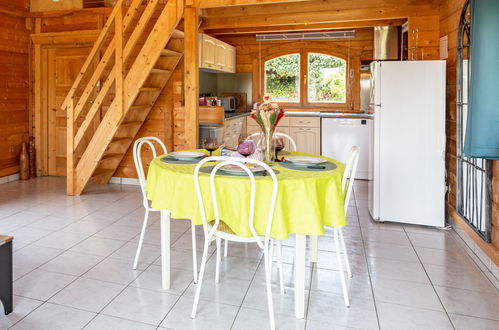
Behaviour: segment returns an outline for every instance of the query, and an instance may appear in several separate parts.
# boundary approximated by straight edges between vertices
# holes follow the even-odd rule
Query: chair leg
[[[192,250],[193,266],[193,279],[194,283],[197,283],[198,279],[197,262],[197,255],[196,236],[196,227],[193,223],[191,226]]]
[[[205,271],[208,254],[208,250],[210,242],[210,238],[205,238],[204,248],[203,253],[200,270],[199,276],[194,299],[193,306],[191,314],[191,318],[195,318],[196,316],[200,293],[203,279]]]
[[[219,283],[220,270],[221,252],[221,238],[217,237],[216,240],[216,266],[215,283]]]
[[[310,240],[311,246],[310,245],[311,255],[311,262],[313,263],[317,263],[318,257],[318,236],[310,236]]]
[[[350,305],[346,283],[345,276],[343,268],[343,262],[341,257],[339,239],[339,230],[338,228],[334,228],[334,237],[337,260],[339,267],[340,276],[343,294],[344,296],[344,302],[346,306],[346,307],[350,307]]]
[[[344,239],[342,231],[342,228],[340,228],[338,229],[339,233],[340,242],[345,263],[348,277],[352,278],[352,274],[349,262],[348,256]]]
[[[279,272],[280,292],[282,294],[286,293],[284,291],[283,273],[282,254],[282,242],[278,240],[277,243],[277,263]]]
[[[149,213],[149,209],[145,209],[145,213],[143,223],[141,232],[135,257],[132,269],[137,269],[137,267],[142,247],[146,229],[147,227]]]
[[[267,247],[267,249],[264,249],[264,262],[265,266],[266,284],[267,299],[270,324],[270,328],[273,330],[275,329],[275,324],[273,306],[273,300],[271,282],[271,271],[272,261],[269,252],[271,252],[266,250],[270,248]],[[268,242],[273,245],[272,241]]]
[[[224,258],[226,258],[228,255],[228,240],[225,240],[224,254]]]

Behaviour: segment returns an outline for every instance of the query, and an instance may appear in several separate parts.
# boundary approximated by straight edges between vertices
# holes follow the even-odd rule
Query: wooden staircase
[[[80,195],[91,178],[100,183],[107,183],[117,168],[178,63],[183,55],[183,32],[177,29],[183,15],[184,7],[184,0],[149,0],[146,5],[143,0],[128,1],[118,0],[71,89],[63,103],[62,109],[67,111],[67,195]]]

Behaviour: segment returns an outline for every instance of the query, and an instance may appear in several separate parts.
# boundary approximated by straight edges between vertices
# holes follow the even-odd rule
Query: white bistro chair
[[[342,227],[334,227],[333,231],[337,261],[339,266],[340,276],[345,305],[349,307],[350,305],[345,276],[343,267],[345,266],[348,277],[352,277],[352,275],[349,261],[345,243],[342,231]],[[353,190],[353,186],[355,179],[359,157],[360,149],[358,146],[353,146],[348,157],[342,181],[342,191],[344,198],[344,211],[346,216],[351,195]],[[318,246],[317,242],[317,238],[316,236],[312,238],[311,246],[312,260],[316,259]],[[343,255],[343,259],[342,261],[341,255]]]
[[[145,233],[148,223],[149,212],[159,212],[160,210],[155,209],[150,206],[150,202],[147,198],[145,187],[146,183],[146,179],[141,155],[142,147],[146,144],[150,147],[153,157],[153,159],[157,157],[157,153],[153,142],[155,142],[162,147],[163,154],[167,154],[167,149],[162,141],[156,137],[144,137],[136,140],[133,147],[133,151],[134,161],[143,197],[143,204],[145,212],[142,228],[134,261],[133,265],[133,269],[137,268]],[[194,282],[197,282],[197,260],[195,227],[192,223],[192,242],[193,264],[193,272]]]
[[[216,241],[216,266],[215,283],[219,282],[220,263],[221,253],[221,238],[229,241],[245,243],[256,243],[259,248],[263,250],[266,281],[266,285],[268,309],[271,329],[275,329],[275,324],[273,312],[272,290],[271,285],[272,253],[272,240],[270,236],[276,202],[278,187],[278,183],[277,178],[273,170],[267,165],[259,160],[216,156],[203,159],[197,166],[194,173],[194,179],[197,196],[205,234],[205,241],[199,276],[199,280],[197,284],[191,317],[195,319],[207,260],[209,244],[214,240]],[[220,219],[218,203],[216,191],[216,174],[224,165],[234,165],[239,167],[244,170],[247,174],[251,187],[249,203],[249,210],[248,225],[253,237],[245,237],[239,236],[235,233]],[[256,186],[255,177],[245,164],[251,164],[258,165],[264,168],[270,176],[273,182],[272,196],[269,202],[269,211],[267,217],[267,223],[264,237],[258,235],[254,227],[254,221]],[[210,189],[215,219],[210,221],[206,217],[205,208],[199,182],[199,173],[202,166],[206,163],[212,161],[222,161],[214,166],[210,174]],[[283,289],[282,268],[282,259],[280,255],[278,262],[281,288],[281,293]]]
[[[297,147],[295,141],[288,135],[284,133],[276,132],[274,132],[273,136],[276,137],[282,137],[289,142],[291,151],[297,151]],[[261,132],[255,132],[248,137],[248,139],[258,139],[257,142],[257,146],[260,146],[263,135],[263,133]]]

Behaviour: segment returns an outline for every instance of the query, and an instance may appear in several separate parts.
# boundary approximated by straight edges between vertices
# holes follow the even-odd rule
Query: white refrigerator
[[[445,202],[445,126],[446,66],[445,61],[376,61],[371,64],[371,99],[370,110],[374,115],[369,160],[368,206],[371,215],[375,220],[443,227],[445,222],[444,206]]]

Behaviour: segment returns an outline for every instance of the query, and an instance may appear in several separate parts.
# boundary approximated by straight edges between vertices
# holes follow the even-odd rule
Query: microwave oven
[[[224,111],[227,112],[232,112],[236,111],[236,97],[234,96],[229,96],[225,97],[220,97],[219,99],[221,100],[221,104],[224,108]]]

